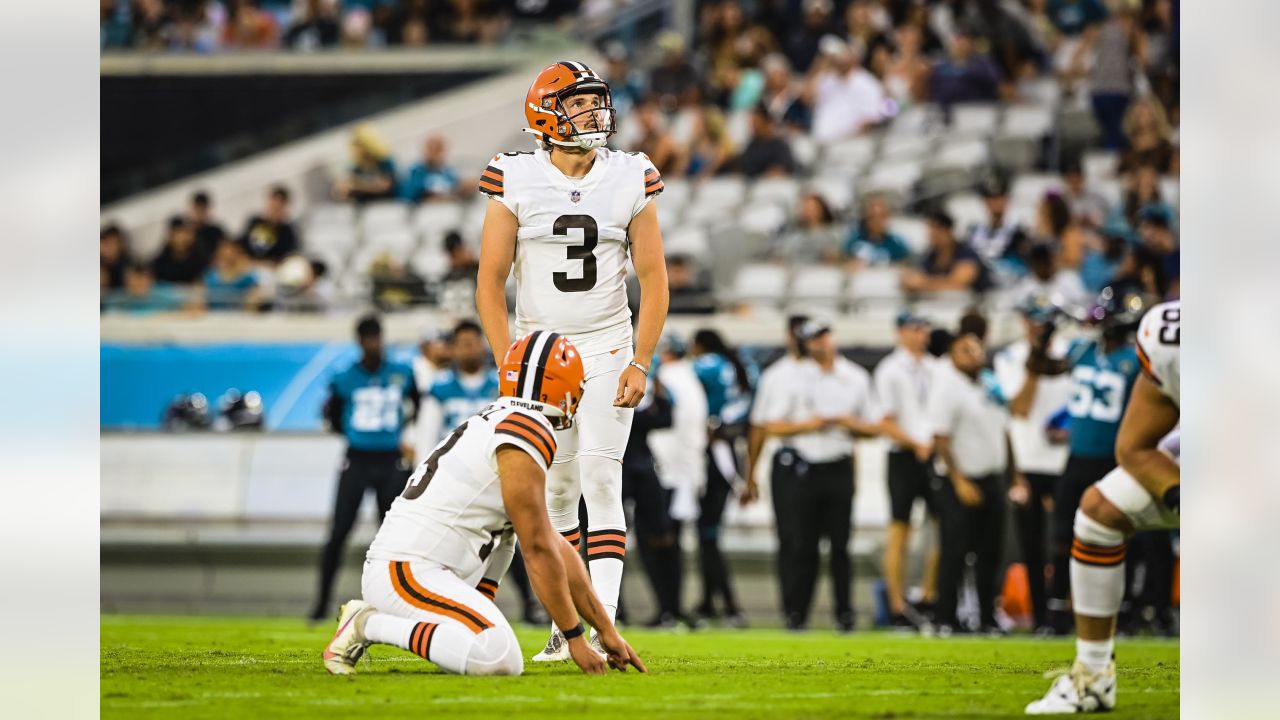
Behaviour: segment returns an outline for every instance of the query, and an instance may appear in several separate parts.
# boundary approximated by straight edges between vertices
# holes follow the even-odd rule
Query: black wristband
[[[1163,496],[1162,501],[1166,508],[1176,513],[1180,513],[1180,484],[1174,485],[1166,490]]]
[[[566,640],[570,640],[582,636],[585,632],[584,627],[580,621],[574,628],[563,631],[563,635]]]

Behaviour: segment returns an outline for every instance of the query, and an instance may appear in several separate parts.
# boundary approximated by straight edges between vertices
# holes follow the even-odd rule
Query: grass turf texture
[[[825,630],[796,635],[774,630],[706,631],[681,635],[635,630],[625,633],[651,669],[648,675],[612,673],[604,678],[583,676],[572,664],[526,664],[525,675],[515,678],[454,677],[406,652],[383,646],[373,647],[353,678],[329,676],[320,663],[320,653],[334,628],[329,624],[310,629],[293,619],[103,616],[101,620],[101,716],[105,718],[312,718],[332,713],[343,718],[436,717],[456,718],[614,716],[638,718],[787,717],[925,718],[938,717],[1015,717],[1050,685],[1041,673],[1068,664],[1075,650],[1071,640],[957,638],[941,640],[866,632],[842,637]],[[1120,702],[1109,718],[1170,718],[1179,714],[1179,647],[1175,641],[1123,640],[1118,644]],[[526,659],[545,642],[545,632],[518,630]]]

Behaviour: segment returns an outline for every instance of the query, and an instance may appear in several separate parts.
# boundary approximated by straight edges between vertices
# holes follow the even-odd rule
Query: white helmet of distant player
[[[527,92],[525,112],[528,125],[524,130],[553,145],[580,148],[588,150],[604,146],[610,136],[616,132],[615,113],[608,84],[585,64],[572,61],[563,61],[542,68]]]

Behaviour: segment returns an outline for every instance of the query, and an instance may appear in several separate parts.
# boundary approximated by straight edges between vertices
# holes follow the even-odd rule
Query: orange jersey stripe
[[[501,186],[495,186],[489,180],[482,179],[479,184],[479,191],[499,195],[503,195],[503,190]]]
[[[510,416],[497,425],[496,431],[509,431],[528,438],[530,442],[541,451],[549,464],[554,457],[556,449],[556,443],[554,437],[543,428],[529,421],[521,420],[514,416]]]
[[[1126,549],[1125,545],[1113,546],[1102,546],[1085,543],[1077,539],[1073,541],[1072,547],[1086,553],[1102,556],[1120,555],[1124,555]]]
[[[509,415],[505,418],[504,422],[511,422],[523,425],[528,429],[533,431],[543,438],[553,453],[556,447],[556,441],[554,435],[547,430],[539,421],[523,413],[516,412]]]
[[[481,179],[489,182],[499,187],[503,187],[503,177],[492,174],[490,171],[486,171],[482,174]]]
[[[388,564],[393,587],[399,596],[414,607],[455,619],[476,634],[492,626],[480,613],[462,604],[431,592],[419,584],[412,576],[408,563],[399,561]]]
[[[501,434],[519,438],[532,446],[535,451],[538,452],[546,465],[550,466],[553,458],[544,447],[542,447],[534,436],[527,431],[516,427],[500,427],[495,430],[495,434]]]

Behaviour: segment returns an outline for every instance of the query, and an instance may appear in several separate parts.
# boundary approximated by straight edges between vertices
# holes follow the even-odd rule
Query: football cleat
[[[570,660],[571,658],[567,642],[560,630],[557,629],[552,633],[547,642],[545,647],[538,653],[532,657],[532,662],[543,662],[566,661]]]
[[[354,674],[356,662],[362,657],[368,645],[364,632],[364,627],[367,620],[377,609],[363,600],[352,600],[345,604],[340,611],[337,630],[322,654],[323,663],[329,673],[343,675]]]
[[[1093,674],[1081,662],[1076,661],[1069,671],[1060,672],[1044,697],[1027,705],[1025,713],[1031,715],[1107,712],[1115,708],[1116,701],[1116,678],[1114,662],[1110,662],[1104,672]]]

